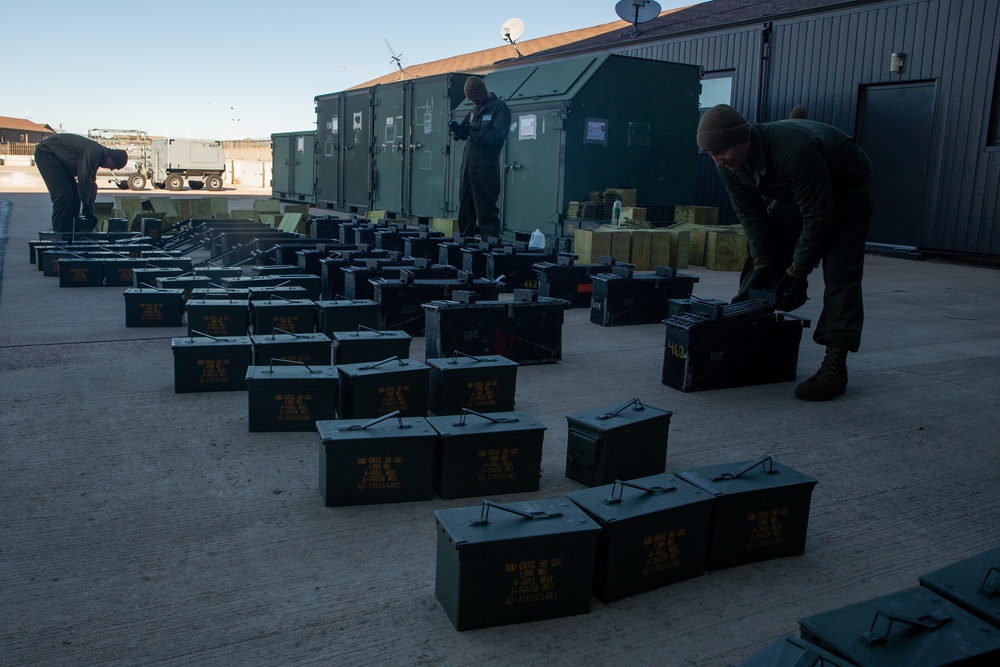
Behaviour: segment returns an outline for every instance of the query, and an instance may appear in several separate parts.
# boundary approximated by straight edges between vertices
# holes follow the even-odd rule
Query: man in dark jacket
[[[458,222],[463,236],[471,237],[478,231],[481,238],[499,237],[501,232],[498,203],[501,189],[500,154],[509,132],[511,114],[507,105],[494,94],[489,92],[483,80],[477,77],[468,77],[464,87],[464,94],[475,105],[461,124],[452,129],[457,140],[466,140],[461,167]]]
[[[87,230],[92,230],[96,225],[97,221],[93,208],[97,193],[96,173],[99,168],[121,169],[128,163],[127,151],[109,148],[82,136],[62,133],[50,136],[42,140],[36,147],[34,155],[36,165],[50,194],[52,205],[52,230],[59,232],[72,232],[75,218],[82,212]]]
[[[826,355],[818,373],[796,386],[796,396],[805,400],[826,401],[845,393],[847,382],[846,355],[859,349],[863,323],[862,282],[866,239],[873,209],[872,167],[870,161],[850,136],[831,126],[810,120],[791,120],[751,124],[729,105],[717,105],[705,113],[698,127],[697,140],[700,148],[711,156],[746,233],[755,266],[750,288],[774,290],[777,308],[787,311],[798,309],[807,299],[807,277],[822,259],[824,283],[823,307],[814,331],[814,341],[826,347]],[[775,266],[774,232],[768,218],[767,199],[794,204],[802,215],[802,228],[789,266]]]

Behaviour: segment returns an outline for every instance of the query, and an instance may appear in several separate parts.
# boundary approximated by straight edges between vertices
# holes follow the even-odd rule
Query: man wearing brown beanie
[[[475,106],[454,132],[456,139],[466,140],[461,167],[458,221],[461,232],[465,237],[472,237],[478,231],[481,239],[500,236],[501,230],[498,204],[501,186],[500,154],[509,132],[511,116],[508,106],[494,94],[489,92],[483,80],[477,77],[469,77],[464,84],[464,94]]]
[[[866,239],[873,209],[872,169],[870,161],[850,136],[829,125],[802,119],[750,124],[739,112],[727,105],[717,105],[706,112],[698,126],[697,145],[712,158],[746,233],[755,266],[750,288],[773,290],[779,310],[791,311],[800,307],[807,301],[807,277],[822,261],[824,284],[823,307],[814,330],[813,341],[826,347],[825,357],[817,373],[797,386],[796,396],[803,400],[825,401],[845,393],[847,382],[846,356],[859,349],[863,324],[862,283]],[[774,231],[767,212],[767,199],[796,205],[802,216],[802,228],[788,267],[774,265]]]
[[[74,219],[82,212],[84,227],[76,231],[92,231],[98,222],[93,209],[97,193],[96,173],[99,168],[120,169],[127,164],[128,156],[125,150],[109,148],[80,135],[61,133],[47,137],[37,145],[34,153],[35,163],[49,192],[52,203],[52,230],[59,232],[74,232]]]

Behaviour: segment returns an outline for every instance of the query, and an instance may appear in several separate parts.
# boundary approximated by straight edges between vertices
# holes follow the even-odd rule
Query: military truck
[[[108,181],[114,183],[121,189],[143,190],[149,181],[155,188],[175,191],[182,189],[186,184],[192,189],[197,190],[203,187],[214,191],[221,190],[226,166],[225,155],[220,142],[200,139],[150,138],[145,131],[133,130],[93,129],[88,131],[88,137],[108,147],[126,150],[130,160],[124,169],[115,171],[103,169],[98,170],[98,177],[111,175]]]

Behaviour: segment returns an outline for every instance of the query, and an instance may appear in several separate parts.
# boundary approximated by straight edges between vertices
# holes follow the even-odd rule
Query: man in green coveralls
[[[52,203],[52,230],[59,232],[72,232],[75,218],[82,213],[85,220],[84,228],[77,231],[90,231],[97,225],[97,219],[93,208],[97,193],[96,173],[99,168],[120,169],[127,164],[128,156],[125,150],[109,148],[87,138],[78,135],[63,133],[47,137],[37,145],[34,153],[35,163],[49,192]]]
[[[481,239],[500,236],[501,230],[498,204],[501,186],[500,155],[508,134],[512,116],[507,105],[493,93],[489,92],[483,80],[477,77],[469,77],[464,84],[464,94],[475,106],[461,123],[452,125],[452,130],[456,139],[466,140],[461,167],[458,222],[461,233],[467,237],[472,237],[478,231]]]
[[[807,277],[822,259],[824,284],[823,307],[814,331],[814,341],[826,347],[826,355],[817,373],[797,386],[795,395],[802,400],[826,401],[846,392],[847,378],[846,355],[859,349],[863,323],[862,282],[866,240],[874,204],[871,162],[850,136],[831,126],[810,120],[791,120],[750,124],[739,112],[727,105],[718,105],[705,112],[697,131],[698,146],[711,156],[746,233],[755,267],[749,287],[774,291],[778,308],[789,312],[802,306],[807,298]],[[789,266],[775,266],[774,230],[767,211],[767,200],[793,203],[802,215],[802,228]]]

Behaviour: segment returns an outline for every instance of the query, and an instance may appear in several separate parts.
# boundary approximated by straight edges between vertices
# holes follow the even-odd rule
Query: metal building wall
[[[918,235],[920,248],[1000,256],[1000,147],[987,146],[1000,46],[1000,4],[995,0],[890,0],[858,5],[850,8],[773,21],[758,116],[756,111],[762,23],[679,37],[618,51],[627,55],[703,65],[705,71],[734,70],[733,104],[752,120],[765,121],[783,119],[794,104],[805,104],[811,117],[855,133],[859,119],[859,95],[864,87],[903,82],[934,82],[936,87],[929,155],[925,218]],[[699,198],[710,199],[718,195],[718,185],[699,172]],[[902,74],[889,73],[889,57],[894,51],[907,54]]]

